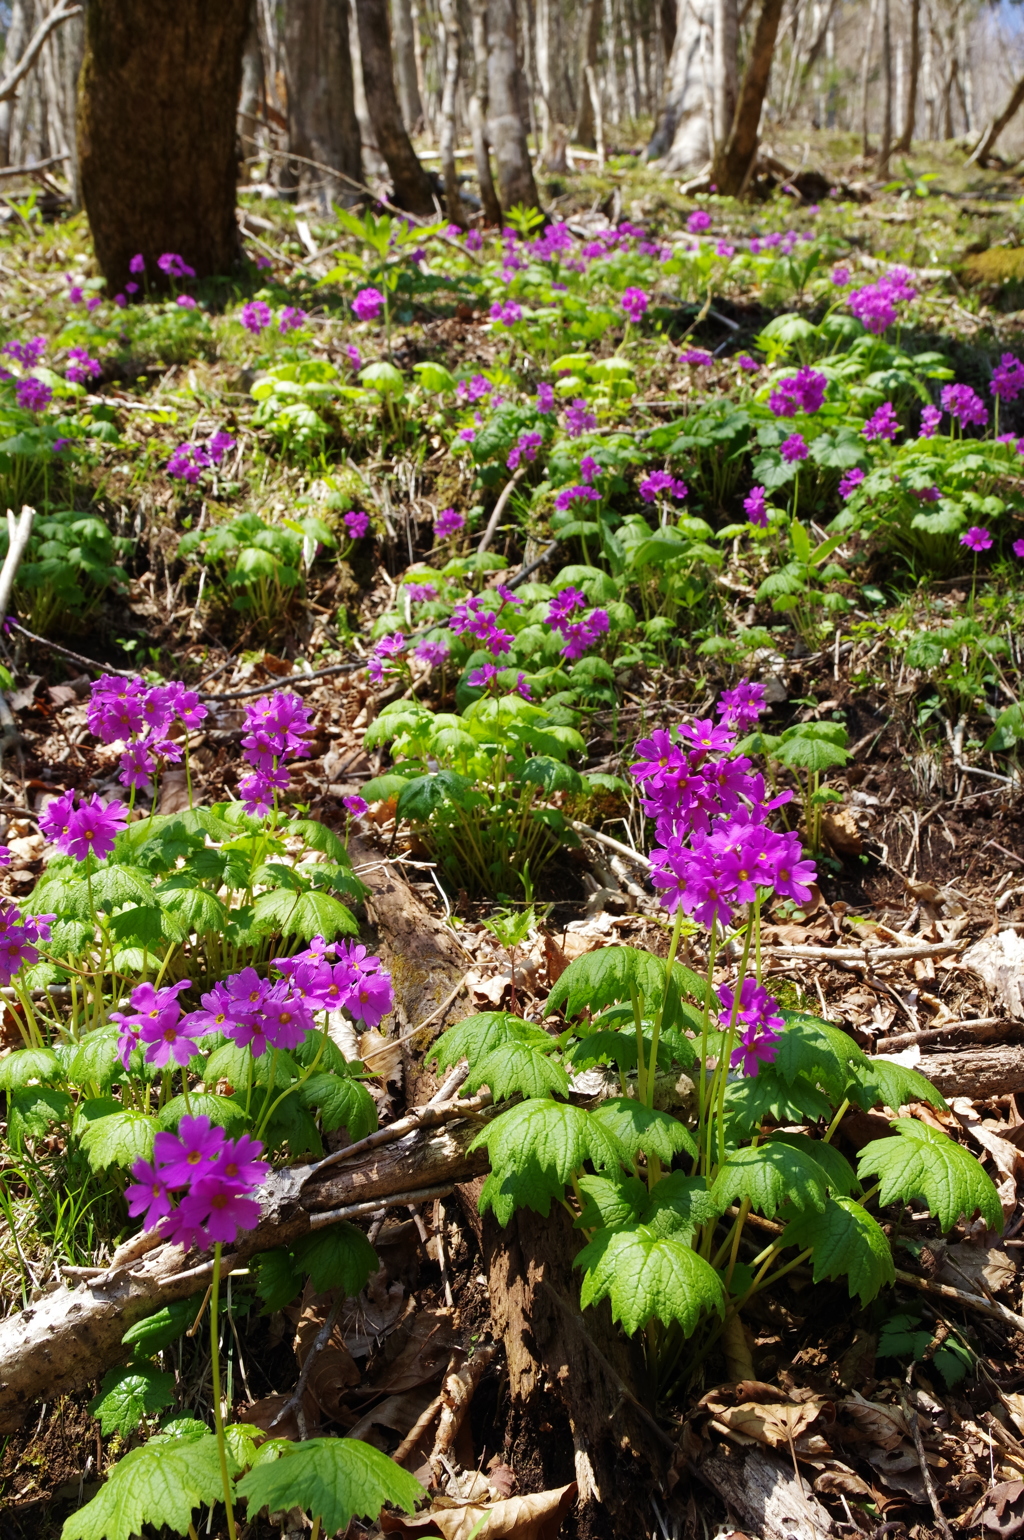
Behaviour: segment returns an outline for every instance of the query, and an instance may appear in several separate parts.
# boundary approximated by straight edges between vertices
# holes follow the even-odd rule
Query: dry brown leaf
[[[1003,1393],[1002,1400],[1019,1431],[1024,1432],[1024,1396],[1017,1393]]]
[[[842,856],[848,855],[855,856],[863,852],[863,836],[853,813],[848,808],[840,808],[824,815],[822,819],[822,832],[835,854]]]
[[[276,1420],[281,1410],[290,1398],[290,1393],[275,1393],[240,1409],[239,1421],[255,1425],[271,1438],[286,1438],[297,1442],[301,1437],[296,1413],[293,1409],[283,1418]],[[306,1437],[316,1436],[319,1427],[317,1403],[308,1388],[302,1399],[302,1409],[306,1424]]]
[[[912,1446],[898,1449],[884,1449],[876,1448],[865,1450],[864,1457],[890,1489],[907,1495],[916,1503],[925,1504],[928,1500],[927,1493],[916,1451]]]
[[[385,1372],[374,1384],[375,1393],[400,1393],[438,1380],[448,1367],[453,1344],[452,1316],[443,1312],[426,1309],[417,1312],[410,1320],[407,1339]]]
[[[544,957],[546,976],[546,981],[549,987],[553,987],[567,967],[569,960],[563,950],[549,934],[543,932]]]
[[[445,1540],[468,1540],[471,1534],[475,1540],[557,1540],[563,1520],[577,1494],[577,1484],[573,1482],[566,1486],[541,1493],[511,1497],[489,1506],[473,1503],[435,1509],[411,1519],[382,1514],[380,1522],[383,1533],[414,1536],[441,1536]]]
[[[465,981],[466,986],[477,1000],[488,1001],[495,1010],[499,1008],[511,985],[511,972],[506,968],[495,973],[489,970],[486,975],[482,970],[474,969],[467,973]]]
[[[400,1081],[402,1070],[402,1056],[401,1047],[388,1041],[383,1035],[375,1030],[371,1030],[359,1035],[359,1056],[365,1060],[369,1057],[368,1070],[373,1076],[385,1082]]]
[[[973,1529],[979,1525],[986,1531],[1007,1540],[1024,1530],[1024,1483],[1019,1480],[1010,1480],[992,1487],[981,1500],[964,1518],[964,1526]]]
[[[753,1402],[745,1402],[731,1408],[724,1408],[718,1414],[717,1421],[728,1429],[774,1448],[788,1448],[791,1441],[795,1444],[816,1420],[821,1409],[821,1402],[810,1402],[800,1405],[785,1403],[766,1404]],[[827,1452],[828,1444],[817,1434],[813,1439],[804,1441],[800,1446],[810,1453]]]
[[[816,1477],[813,1483],[814,1490],[820,1494],[872,1499],[874,1495],[873,1490],[862,1478],[846,1468],[841,1467],[826,1470]]]
[[[994,936],[987,936],[976,942],[963,953],[959,964],[974,970],[988,987],[995,999],[1004,1005],[1011,1015],[1018,1019],[1024,1018],[1024,938],[1009,928]]]
[[[410,1431],[435,1398],[431,1389],[418,1388],[407,1392],[389,1396],[347,1430],[347,1437],[376,1442],[368,1436],[374,1427],[387,1427],[404,1438]]]
[[[977,1247],[962,1243],[946,1247],[939,1276],[941,1281],[962,1289],[966,1286],[979,1292],[982,1284],[992,1292],[1011,1287],[1016,1278],[1016,1265],[1006,1253],[996,1248]]]
[[[846,1421],[852,1423],[863,1441],[872,1443],[886,1450],[895,1448],[910,1433],[905,1416],[900,1408],[866,1400],[860,1393],[854,1390],[849,1398],[838,1404]]]

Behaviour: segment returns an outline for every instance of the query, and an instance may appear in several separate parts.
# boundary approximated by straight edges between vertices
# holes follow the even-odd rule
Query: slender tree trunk
[[[705,31],[711,20],[711,0],[679,0],[673,50],[668,66],[663,101],[654,133],[645,153],[647,160],[656,160],[666,172],[691,171],[706,164],[712,153],[705,103],[702,52]]]
[[[249,24],[243,52],[241,85],[237,118],[237,126],[240,148],[239,160],[244,164],[256,158],[261,99],[264,93],[264,64],[259,35],[257,0],[252,0]]]
[[[893,74],[892,65],[891,10],[890,0],[882,0],[882,52],[883,74],[883,120],[881,140],[877,166],[877,175],[883,180],[888,177],[892,142],[893,113]]]
[[[494,185],[490,159],[490,143],[488,129],[489,98],[487,0],[471,0],[473,58],[474,62],[473,87],[469,104],[469,120],[484,220],[490,226],[500,226],[502,221],[501,208]]]
[[[9,76],[21,58],[31,30],[31,0],[13,0],[3,59],[3,73]],[[17,96],[0,103],[0,165],[6,166],[11,163],[9,159],[11,128]]]
[[[501,202],[506,210],[518,204],[534,209],[539,205],[521,109],[522,94],[521,75],[517,53],[517,33],[515,0],[487,0],[489,105],[490,134],[494,146]]]
[[[966,132],[969,136],[977,131],[974,97],[974,86],[964,8],[960,6],[956,20],[956,30],[959,79],[966,125]]]
[[[594,69],[597,64],[601,31],[602,9],[602,0],[587,0],[582,29],[579,74],[577,119],[573,134],[574,142],[585,148],[593,149],[595,145],[595,125],[593,107],[586,76],[587,65]]]
[[[715,158],[711,177],[722,194],[737,196],[744,190],[751,174],[758,146],[760,119],[768,84],[783,0],[763,0],[740,92],[732,129],[727,143]]]
[[[666,64],[672,56],[677,28],[678,6],[677,0],[654,0],[658,4],[664,55]]]
[[[539,162],[542,167],[547,166],[551,156],[553,115],[552,105],[551,50],[551,25],[550,0],[537,0],[535,18],[535,41],[538,91],[538,105],[537,110],[540,126]]]
[[[920,8],[921,0],[911,0],[910,19],[909,58],[903,107],[903,121],[901,134],[896,149],[903,153],[910,153],[916,124],[916,103],[921,65]]]
[[[713,65],[713,133],[716,147],[724,144],[731,129],[735,113],[738,82],[738,11],[737,0],[715,0],[714,10]]]
[[[415,38],[410,0],[392,0],[391,10],[393,35],[395,76],[403,123],[409,135],[418,132],[422,125],[424,116],[417,71]]]
[[[428,216],[436,212],[432,184],[416,155],[402,121],[392,71],[392,57],[387,0],[356,0],[355,8],[358,26],[364,85],[368,109],[380,149],[388,166],[396,203],[414,214]]]
[[[358,182],[362,181],[360,132],[355,110],[353,73],[349,42],[347,0],[304,0],[301,5],[288,5],[285,12],[285,69],[287,85],[289,148],[297,155],[337,170]],[[294,174],[302,196],[318,195],[324,209],[348,190],[345,182],[297,161]]]
[[[85,25],[83,15],[66,23],[61,30],[61,62],[65,120],[67,131],[69,158],[65,164],[72,212],[78,212],[82,207],[80,166],[76,114],[78,82],[85,48]]]
[[[249,0],[113,0],[92,0],[87,15],[85,56],[80,77],[78,127],[83,198],[89,219],[97,260],[113,294],[129,279],[129,260],[140,251],[147,259],[151,281],[161,281],[155,260],[164,252],[178,252],[202,277],[229,272],[239,253],[236,201],[236,113],[241,77],[241,61],[249,19]]]
[[[968,163],[973,162],[983,163],[993,149],[1000,135],[1024,103],[1024,76],[1021,76],[1016,83],[1002,111],[990,122],[972,154]]]
[[[455,159],[455,110],[459,68],[459,54],[460,34],[455,0],[440,0],[440,10],[445,39],[445,74],[442,98],[440,136],[440,154],[448,220],[466,229],[467,221],[460,196]]]
[[[863,158],[867,159],[871,153],[868,126],[868,107],[870,72],[877,12],[877,0],[870,0],[870,6],[867,33],[862,61],[860,89],[861,98],[860,107],[862,151]]]

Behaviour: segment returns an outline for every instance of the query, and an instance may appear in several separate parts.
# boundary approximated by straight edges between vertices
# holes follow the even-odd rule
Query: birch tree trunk
[[[440,158],[445,191],[448,220],[464,229],[468,226],[460,195],[455,160],[455,112],[459,67],[460,34],[455,0],[440,0],[440,11],[445,39],[445,73],[442,97],[440,133]]]
[[[435,213],[435,205],[432,184],[417,157],[402,121],[392,70],[392,57],[387,0],[356,0],[355,9],[358,27],[364,87],[368,109],[380,150],[387,164],[393,186],[394,202],[414,214],[427,217]]]
[[[358,182],[362,181],[360,132],[355,110],[353,73],[349,42],[347,0],[304,0],[302,5],[287,5],[285,12],[285,69],[287,88],[289,147],[296,154],[337,170]],[[298,161],[294,171],[301,196],[317,195],[324,210],[347,190],[345,182]]]
[[[31,27],[30,0],[13,0],[10,23],[8,27],[3,64],[3,73],[9,75],[20,59],[28,39]],[[0,165],[5,166],[11,164],[9,155],[12,119],[18,97],[14,97],[0,103]]]
[[[573,134],[574,142],[585,148],[595,149],[595,123],[593,107],[586,74],[587,67],[596,68],[601,31],[602,9],[602,0],[587,0],[582,30],[577,99],[578,104],[576,125]]]
[[[739,196],[744,191],[752,171],[758,147],[760,119],[769,79],[783,0],[763,0],[740,92],[732,129],[727,143],[714,159],[712,178],[723,195]]]
[[[393,36],[395,76],[403,123],[408,133],[413,134],[419,130],[423,121],[423,109],[418,81],[413,21],[410,0],[393,0],[391,9]]]
[[[138,251],[147,258],[151,282],[160,278],[155,259],[164,252],[178,252],[202,277],[229,272],[240,253],[236,208],[236,116],[243,50],[249,21],[249,0],[122,0],[92,0],[87,14],[85,55],[79,85],[78,129],[83,197],[100,268],[113,294],[130,278],[128,263]]]
[[[713,65],[713,133],[716,147],[725,143],[731,129],[735,113],[738,81],[738,13],[737,0],[715,0],[714,8]]]
[[[546,166],[550,159],[552,147],[552,122],[551,31],[550,0],[537,0],[535,16],[535,39],[538,97],[538,115],[540,127],[539,161],[542,166]]]
[[[517,52],[517,24],[515,0],[487,0],[489,107],[489,127],[497,164],[498,184],[502,206],[507,210],[517,204],[534,209],[539,205],[521,109],[523,94],[522,81]]]
[[[678,0],[673,47],[667,70],[664,98],[655,131],[646,151],[646,159],[657,162],[667,172],[691,171],[706,164],[712,152],[708,129],[701,55],[704,30],[712,25],[712,0]]]
[[[877,0],[870,0],[868,26],[862,63],[860,88],[861,100],[860,104],[862,155],[865,159],[871,154],[868,127],[868,104],[871,60],[876,22],[877,10]]]
[[[892,66],[891,11],[890,0],[882,0],[882,52],[883,74],[883,121],[880,147],[876,170],[879,177],[883,179],[888,177],[892,140],[893,73]]]
[[[501,208],[494,185],[490,159],[490,142],[488,130],[489,105],[487,0],[471,0],[473,60],[473,88],[469,103],[469,120],[482,207],[485,222],[491,226],[500,226],[502,219]]]
[[[896,147],[902,153],[910,153],[916,122],[916,101],[921,67],[920,0],[911,0],[909,32],[909,55],[903,111],[903,121],[900,137]]]

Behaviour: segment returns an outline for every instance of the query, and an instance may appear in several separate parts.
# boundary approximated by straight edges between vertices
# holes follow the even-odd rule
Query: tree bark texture
[[[592,101],[586,74],[587,68],[596,69],[601,30],[602,10],[602,0],[587,0],[581,34],[581,42],[577,96],[578,105],[577,118],[573,135],[574,142],[585,148],[594,149],[596,144],[595,133],[596,126]]]
[[[436,212],[432,184],[416,155],[402,120],[394,82],[387,0],[356,0],[355,9],[358,26],[363,78],[367,104],[379,147],[387,164],[393,187],[394,202],[414,214],[429,217]]]
[[[715,0],[714,12],[713,63],[712,83],[713,97],[713,132],[716,146],[724,144],[731,129],[735,113],[738,83],[738,39],[739,33],[737,0]]]
[[[761,1449],[740,1450],[724,1443],[714,1449],[696,1468],[698,1478],[713,1490],[753,1533],[765,1540],[820,1540],[835,1533],[830,1514],[807,1488],[801,1477],[775,1455]]]
[[[20,60],[29,37],[30,27],[29,10],[26,0],[13,0],[4,53],[2,75],[9,75]],[[10,164],[9,156],[11,125],[16,100],[12,98],[0,102],[0,165],[6,166]]]
[[[242,163],[255,159],[258,147],[256,141],[257,132],[260,122],[260,108],[264,93],[264,64],[259,33],[257,0],[251,2],[249,25],[243,50],[241,84],[237,120],[240,149],[239,159]]]
[[[450,222],[464,228],[468,225],[460,194],[455,160],[456,98],[459,71],[460,33],[455,0],[440,0],[440,13],[445,36],[445,72],[442,96],[439,144],[442,174],[444,180],[447,215]]]
[[[647,159],[656,161],[665,172],[692,171],[705,165],[713,153],[709,133],[701,40],[712,25],[712,0],[679,0],[673,49],[667,71],[664,98],[656,127],[646,152]]]
[[[883,75],[883,121],[880,147],[876,171],[879,177],[884,179],[888,176],[892,142],[893,116],[893,83],[891,21],[891,9],[890,0],[882,0],[882,53]]]
[[[503,217],[494,184],[490,158],[490,142],[487,123],[489,103],[487,0],[471,0],[471,30],[473,54],[473,87],[469,102],[469,122],[484,220],[490,226],[499,226]]]
[[[539,206],[521,106],[525,94],[517,49],[517,18],[515,0],[487,0],[488,45],[489,129],[497,166],[499,196],[506,210],[518,204],[532,209]]]
[[[760,119],[769,79],[783,0],[763,0],[738,100],[733,126],[727,143],[715,159],[711,176],[721,194],[734,196],[741,194],[749,178],[758,147]]]
[[[240,251],[236,213],[236,109],[239,96],[242,54],[249,23],[249,0],[120,0],[93,0],[88,9],[85,54],[79,85],[78,132],[82,193],[91,228],[97,260],[111,293],[121,289],[130,276],[129,261],[139,251],[146,257],[151,282],[161,280],[155,261],[164,252],[179,253],[201,278],[230,271]]]
[[[983,164],[993,149],[1000,135],[1024,103],[1024,75],[1016,83],[1004,108],[988,125],[970,159]]]
[[[551,1436],[539,1444],[545,1488],[576,1479],[580,1487],[576,1535],[586,1538],[638,1534],[637,1513],[646,1501],[661,1450],[648,1425],[622,1391],[643,1400],[645,1373],[640,1339],[631,1340],[613,1323],[607,1300],[581,1314],[579,1307],[579,1275],[572,1266],[584,1240],[557,1203],[546,1220],[529,1210],[519,1210],[503,1230],[490,1213],[483,1219],[482,1242],[487,1266],[494,1332],[504,1340],[513,1415],[523,1428],[551,1423]],[[477,1182],[466,1193],[467,1206],[475,1205]],[[618,1406],[610,1421],[609,1406]]]
[[[419,131],[423,121],[423,109],[418,82],[413,21],[410,0],[392,0],[391,12],[394,55],[395,77],[403,123],[410,134]]]
[[[868,109],[871,61],[877,13],[877,0],[870,0],[867,32],[862,62],[860,87],[861,99],[860,105],[862,152],[862,156],[867,158],[870,153],[870,146],[868,126]]]
[[[289,148],[296,154],[342,172],[353,180],[362,182],[360,131],[355,109],[353,73],[349,41],[347,0],[303,0],[302,4],[285,7],[285,71],[287,84]],[[318,196],[325,207],[345,192],[347,183],[297,161],[294,173],[301,197]]]
[[[921,0],[911,0],[909,56],[901,133],[896,148],[903,153],[910,153],[916,123],[916,105],[921,64],[920,10]]]

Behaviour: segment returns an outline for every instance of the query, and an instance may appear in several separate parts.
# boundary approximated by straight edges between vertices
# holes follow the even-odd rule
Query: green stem
[[[233,1490],[229,1475],[221,1403],[219,1328],[219,1295],[222,1247],[217,1242],[214,1252],[214,1266],[211,1290],[210,1312],[211,1322],[211,1362],[213,1386],[213,1408],[221,1476],[226,1512],[229,1540],[238,1540],[233,1510]]]
[[[674,965],[680,940],[683,917],[683,910],[681,904],[676,910],[668,957],[666,961],[665,982],[661,1005],[658,1010],[653,1028],[646,1102],[647,1107],[653,1107],[657,1069],[658,1051],[666,1003],[668,999]]]
[[[699,1151],[694,1167],[695,1171],[700,1163],[703,1146],[707,1094],[706,1077],[706,1065],[711,1002],[714,997],[713,984],[717,945],[717,920],[713,920],[710,935],[707,980],[707,988],[702,1015],[700,1064],[698,1068],[698,1139]]]

